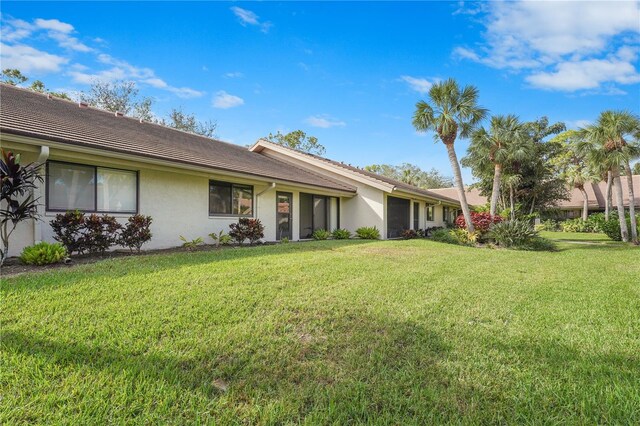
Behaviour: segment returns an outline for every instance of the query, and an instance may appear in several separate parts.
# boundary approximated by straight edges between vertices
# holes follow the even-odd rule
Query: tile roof
[[[64,100],[0,83],[0,131],[4,133],[31,137],[71,145],[87,147],[209,168],[217,170],[238,172],[243,174],[349,192],[356,192],[355,187],[249,150],[244,147],[216,140],[128,117],[89,107],[80,107],[78,103]]]
[[[419,194],[440,200],[447,201],[457,204],[459,204],[457,197],[452,197],[439,193],[434,190],[428,190],[394,179],[347,164],[326,158],[321,156],[300,151],[287,147],[275,144],[271,142],[261,139],[256,143],[269,148],[269,145],[294,152],[298,154],[312,158],[319,161],[339,167],[389,185],[396,187],[397,189]]]

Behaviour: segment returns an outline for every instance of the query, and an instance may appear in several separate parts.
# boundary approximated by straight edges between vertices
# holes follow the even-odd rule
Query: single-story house
[[[397,238],[403,230],[442,226],[455,217],[460,203],[452,198],[399,182],[341,163],[289,149],[261,140],[249,148],[185,132],[24,89],[1,84],[0,89],[0,142],[3,149],[21,154],[23,163],[34,162],[42,163],[44,181],[34,193],[41,201],[40,220],[21,224],[12,237],[9,255],[17,255],[25,247],[39,241],[54,241],[49,223],[58,213],[76,209],[89,213],[110,214],[121,220],[137,213],[151,216],[153,238],[144,248],[165,248],[179,245],[181,235],[188,239],[206,238],[210,232],[229,231],[229,225],[242,217],[258,218],[265,225],[265,241],[309,239],[314,230],[345,228],[351,231],[363,226],[377,226],[383,238]]]
[[[569,192],[569,200],[562,200],[558,202],[557,207],[563,218],[574,218],[581,217],[583,206],[583,194],[578,188],[572,188]],[[605,210],[606,182],[602,181],[597,183],[593,182],[585,185],[588,201],[588,209],[590,213],[601,212]],[[466,189],[467,202],[472,206],[485,206],[489,201],[487,197],[480,194],[480,189],[470,187]],[[459,199],[456,188],[443,188],[441,189],[433,189],[429,191],[454,199]],[[640,206],[640,175],[632,175],[634,192],[635,206]],[[625,207],[629,207],[629,196],[627,180],[627,176],[621,176],[621,180],[623,196],[623,203]],[[612,208],[615,208],[615,193],[612,193]]]

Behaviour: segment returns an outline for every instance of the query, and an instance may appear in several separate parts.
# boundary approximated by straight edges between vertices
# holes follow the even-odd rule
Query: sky
[[[42,80],[49,89],[77,93],[87,90],[95,79],[135,81],[142,95],[154,98],[153,112],[160,118],[177,106],[203,120],[216,120],[218,139],[246,146],[271,133],[302,129],[326,147],[326,157],[356,165],[413,163],[424,169],[434,168],[447,176],[452,175],[445,148],[429,134],[418,134],[410,124],[417,100],[426,99],[431,84],[450,77],[479,89],[481,105],[494,114],[517,114],[523,121],[545,116],[574,128],[590,123],[605,109],[624,109],[640,114],[640,2],[604,2],[554,1],[516,2],[159,2],[2,2],[0,68],[17,68],[32,79]],[[456,141],[459,157],[463,156],[469,141]],[[473,180],[470,170],[462,170],[466,182]]]

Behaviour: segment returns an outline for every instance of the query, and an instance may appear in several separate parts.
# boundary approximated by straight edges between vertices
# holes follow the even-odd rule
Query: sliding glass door
[[[331,231],[339,227],[339,198],[333,197],[303,193],[300,193],[300,238],[311,238],[314,231],[320,229]]]
[[[403,231],[410,228],[410,201],[411,200],[388,196],[387,199],[387,238],[397,238],[401,237]]]

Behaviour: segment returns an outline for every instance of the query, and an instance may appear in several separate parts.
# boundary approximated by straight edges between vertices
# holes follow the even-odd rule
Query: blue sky
[[[93,79],[124,79],[136,81],[143,95],[155,98],[154,112],[160,117],[176,106],[195,113],[199,119],[218,121],[218,138],[245,146],[272,132],[302,129],[326,146],[328,157],[356,165],[409,162],[451,175],[444,147],[427,135],[418,135],[410,125],[414,107],[434,82],[450,77],[479,88],[481,104],[494,114],[514,113],[526,120],[544,115],[575,128],[595,119],[601,110],[616,108],[640,113],[640,79],[638,56],[640,44],[639,2],[414,2],[284,3],[273,2],[117,3],[2,2],[2,68],[15,67],[34,79],[40,79],[50,88],[75,92],[86,90]],[[458,142],[458,153],[462,157],[467,141]]]

